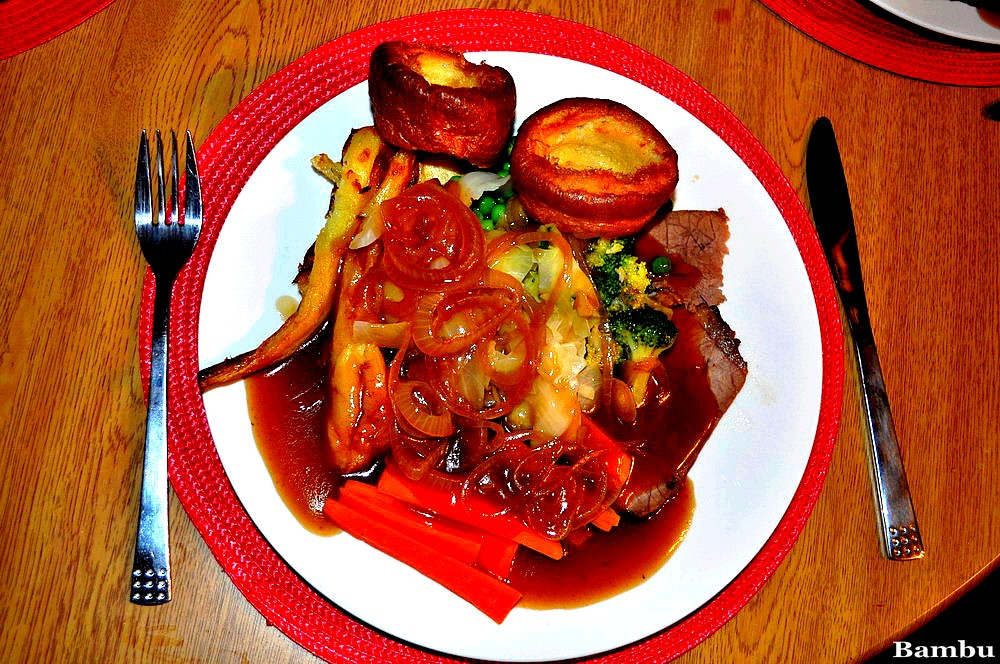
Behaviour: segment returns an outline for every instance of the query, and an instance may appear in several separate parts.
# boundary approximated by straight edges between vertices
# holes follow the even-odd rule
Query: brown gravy
[[[322,514],[323,503],[340,479],[327,460],[322,415],[327,370],[323,358],[324,340],[320,337],[277,368],[246,380],[250,415],[258,448],[286,505],[306,528],[320,534],[332,534],[339,530]],[[690,480],[684,480],[671,500],[654,515],[640,521],[624,516],[620,525],[608,533],[594,532],[558,563],[524,550],[516,558],[510,582],[525,594],[522,605],[536,608],[577,606],[592,603],[636,586],[662,566],[685,535],[694,510],[694,496]],[[677,311],[678,343],[664,358],[660,381],[672,394],[668,407],[655,409],[631,425],[622,424],[609,414],[596,413],[595,418],[643,459],[643,466],[633,471],[639,481],[633,490],[640,490],[657,476],[663,477],[663,468],[691,462],[721,415],[710,389],[704,362],[689,332],[699,323],[689,313]]]
[[[510,580],[512,585],[525,595],[519,606],[538,609],[575,607],[593,603],[625,591],[642,583],[665,563],[683,539],[690,525],[695,505],[692,483],[688,479],[672,500],[652,516],[641,520],[623,518],[622,522],[610,532],[593,531],[585,542],[561,560],[554,561],[527,549],[522,549],[515,560]]]
[[[257,445],[279,494],[290,511],[307,529],[318,534],[331,534],[339,531],[321,511],[326,499],[340,478],[327,459],[322,411],[325,394],[326,369],[320,352],[324,344],[315,340],[272,371],[251,376],[246,381],[249,413]]]

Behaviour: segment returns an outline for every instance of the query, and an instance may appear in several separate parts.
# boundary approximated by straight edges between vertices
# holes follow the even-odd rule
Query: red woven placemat
[[[81,23],[109,5],[114,0],[77,0],[73,2],[62,2],[58,0],[0,0],[0,59],[16,55],[41,44],[57,36]]]
[[[987,86],[1000,85],[1000,48],[938,36],[889,16],[863,0],[758,0],[765,6],[792,25],[819,42],[854,59],[889,72],[934,83],[971,86]]]
[[[297,576],[270,547],[250,520],[229,484],[211,438],[203,402],[196,383],[199,310],[206,269],[221,226],[248,176],[278,140],[317,107],[366,77],[368,56],[376,44],[389,39],[426,40],[468,51],[488,50],[533,52],[571,58],[623,74],[677,102],[722,137],[738,153],[768,191],[784,218],[800,251],[813,289],[821,327],[823,356],[822,411],[804,476],[783,519],[758,555],[737,578],[701,610],[664,631],[631,646],[596,658],[603,662],[664,662],[700,643],[740,610],[768,579],[794,543],[816,501],[828,468],[838,424],[843,383],[843,354],[839,312],[823,254],[804,208],[785,176],[750,133],[718,100],[681,72],[639,48],[607,34],[565,20],[522,12],[491,10],[451,10],[403,18],[358,30],[311,51],[262,83],[214,130],[199,150],[205,203],[203,239],[193,260],[181,275],[173,301],[171,372],[170,472],[173,489],[219,562],[246,598],[277,628],[319,657],[338,662],[448,662],[456,660],[400,643],[351,619]],[[153,294],[151,278],[147,274],[141,320],[143,367],[148,368],[148,343]]]

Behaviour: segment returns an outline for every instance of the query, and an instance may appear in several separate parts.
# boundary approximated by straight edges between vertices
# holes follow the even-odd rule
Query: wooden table
[[[316,659],[262,619],[234,587],[174,498],[171,505],[176,600],[161,609],[140,608],[127,603],[121,587],[132,553],[145,414],[136,335],[144,264],[132,231],[133,160],[140,127],[189,127],[198,142],[262,80],[311,48],[362,26],[420,11],[479,5],[528,10],[575,20],[628,40],[682,69],[729,106],[772,155],[804,200],[803,155],[808,127],[818,115],[830,115],[838,131],[855,205],[875,330],[928,556],[917,563],[892,563],[878,555],[854,368],[849,361],[839,436],[824,489],[804,532],[774,576],[737,616],[679,661],[858,661],[923,624],[997,565],[1000,548],[999,391],[1000,229],[1000,127],[979,112],[1000,90],[933,85],[876,70],[823,47],[751,0],[684,2],[541,0],[496,3],[419,0],[378,4],[268,1],[119,0],[94,18],[42,46],[0,62],[0,463],[1,659],[8,661],[308,662]]]

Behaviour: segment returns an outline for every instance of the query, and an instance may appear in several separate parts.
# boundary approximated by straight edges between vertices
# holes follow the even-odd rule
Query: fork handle
[[[174,278],[156,278],[152,335],[149,394],[139,516],[134,558],[130,581],[130,599],[132,603],[149,606],[164,604],[171,600],[171,584],[169,550],[167,442],[167,368],[170,295]]]

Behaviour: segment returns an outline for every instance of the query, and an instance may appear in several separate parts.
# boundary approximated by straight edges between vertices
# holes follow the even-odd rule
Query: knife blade
[[[925,550],[915,514],[901,456],[867,306],[852,207],[843,164],[832,125],[828,118],[822,117],[815,122],[808,141],[805,164],[806,182],[813,219],[844,308],[861,377],[861,398],[867,426],[869,458],[876,503],[882,554],[891,560],[910,560],[923,557]]]

